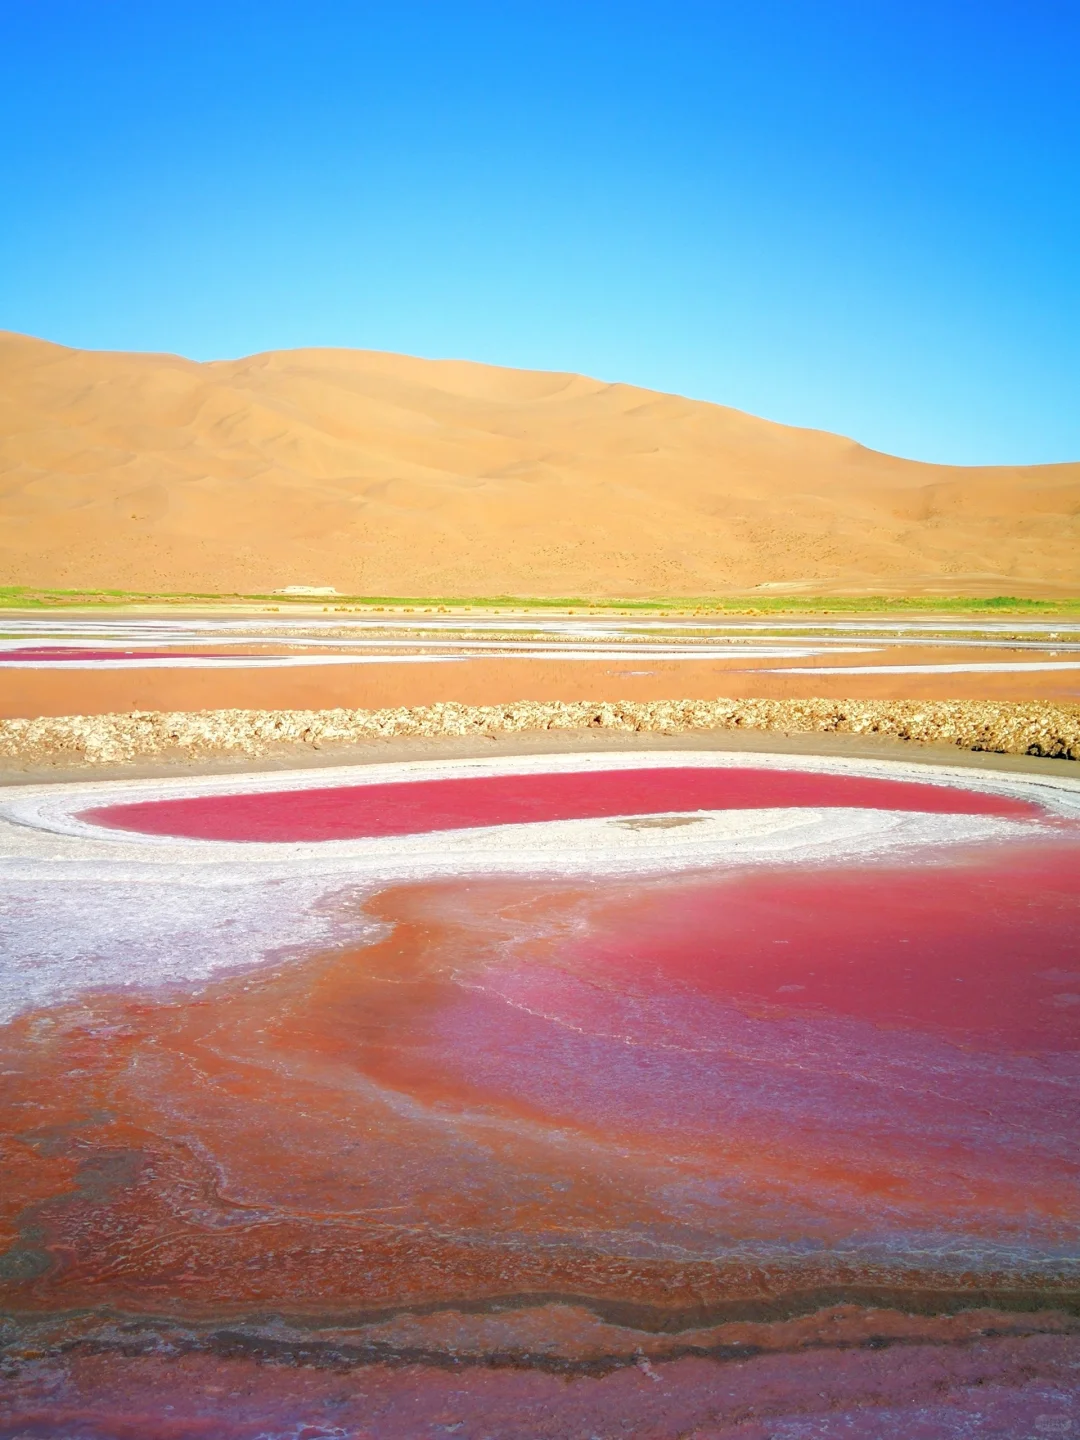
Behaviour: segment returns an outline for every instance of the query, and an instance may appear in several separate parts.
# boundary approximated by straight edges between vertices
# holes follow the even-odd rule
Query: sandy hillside
[[[236,361],[201,364],[173,356],[79,351],[12,334],[0,334],[0,584],[257,593],[292,584],[329,585],[352,595],[705,595],[769,586],[813,591],[1080,594],[1080,464],[1020,468],[954,468],[900,461],[830,434],[779,426],[728,408],[575,376],[344,350],[273,352]]]

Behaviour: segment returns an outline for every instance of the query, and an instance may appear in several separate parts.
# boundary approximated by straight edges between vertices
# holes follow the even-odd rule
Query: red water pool
[[[1033,818],[1045,813],[1034,803],[944,785],[745,767],[667,767],[651,769],[489,776],[206,796],[97,807],[81,812],[80,818],[105,827],[147,834],[226,841],[292,842],[342,840],[489,826],[663,812],[784,807],[859,807],[927,813]]]

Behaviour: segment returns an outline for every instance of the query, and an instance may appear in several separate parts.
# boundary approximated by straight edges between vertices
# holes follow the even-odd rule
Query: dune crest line
[[[612,730],[641,733],[678,733],[699,730],[743,729],[797,733],[833,732],[884,736],[921,743],[948,743],[965,750],[1080,760],[1080,705],[986,701],[928,701],[722,698],[714,700],[563,702],[524,701],[488,707],[451,703],[390,709],[268,710],[225,709],[190,712],[139,712],[0,720],[0,758],[21,764],[82,763],[89,766],[158,757],[259,756],[296,749],[380,739],[460,737],[558,730]]]

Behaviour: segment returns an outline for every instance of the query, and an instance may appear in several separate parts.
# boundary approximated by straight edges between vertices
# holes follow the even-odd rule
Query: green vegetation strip
[[[0,587],[0,609],[44,609],[98,607],[155,607],[203,605],[212,608],[251,605],[280,609],[366,610],[375,609],[420,612],[476,610],[565,610],[582,611],[710,613],[750,615],[771,614],[982,613],[1033,613],[1050,615],[1080,611],[1080,598],[1039,599],[1011,596],[977,597],[802,596],[680,597],[645,599],[516,597],[512,596],[472,597],[302,596],[298,595],[184,592],[156,593],[115,590],[55,590],[26,587]]]

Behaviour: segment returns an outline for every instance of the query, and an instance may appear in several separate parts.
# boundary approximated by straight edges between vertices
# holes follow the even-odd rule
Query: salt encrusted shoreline
[[[924,743],[950,743],[962,749],[1080,760],[1080,706],[990,701],[938,701],[719,699],[712,701],[528,702],[482,707],[452,703],[382,710],[148,712],[0,720],[0,758],[26,766],[83,764],[87,766],[156,758],[257,757],[308,747],[404,737],[438,738],[565,730],[606,730],[662,733],[746,729],[792,733],[829,732],[881,735]]]

